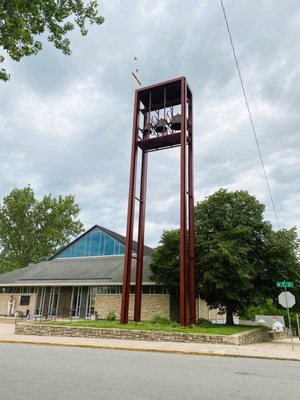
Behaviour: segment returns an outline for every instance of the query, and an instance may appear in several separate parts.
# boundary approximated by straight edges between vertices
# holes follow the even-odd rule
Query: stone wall
[[[264,328],[258,328],[256,329],[252,329],[248,331],[233,335],[230,337],[235,337],[237,346],[238,345],[245,345],[249,344],[265,342],[269,341],[269,330]]]
[[[168,318],[170,317],[170,296],[165,294],[154,294],[152,295],[146,294],[142,296],[142,307],[141,320],[150,320],[157,315]],[[110,311],[114,311],[118,320],[120,318],[121,300],[122,296],[119,294],[97,294],[95,300],[95,310],[97,312],[99,319],[105,319]],[[134,295],[130,295],[129,303],[129,307],[128,318],[133,320],[134,308]]]
[[[0,294],[0,315],[7,315],[8,307],[8,303],[10,300],[12,295],[15,302],[14,307],[14,314],[19,311],[20,311],[25,315],[28,308],[32,315],[34,314],[36,305],[36,296],[38,295],[31,293],[17,293],[19,294],[14,293],[12,294],[7,293],[3,294]],[[30,296],[30,301],[29,305],[23,305],[21,307],[20,302],[21,296]]]
[[[284,330],[286,331],[269,331],[269,335],[271,340],[279,340],[286,339],[290,338],[290,335],[288,330]]]
[[[51,336],[76,337],[107,339],[136,340],[141,341],[163,341],[172,342],[205,343],[226,344],[235,345],[248,344],[268,341],[268,330],[261,328],[229,336],[223,335],[215,335],[197,334],[170,332],[160,332],[136,330],[93,328],[86,328],[70,326],[60,326],[31,323],[18,323],[15,327],[15,333],[18,334],[28,335]]]

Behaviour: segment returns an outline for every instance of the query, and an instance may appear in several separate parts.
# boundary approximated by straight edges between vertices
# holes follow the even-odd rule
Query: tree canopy
[[[80,31],[83,36],[87,34],[86,22],[99,25],[104,22],[104,18],[98,15],[98,0],[92,0],[87,3],[81,0],[0,0],[0,45],[7,54],[15,61],[19,61],[25,56],[36,55],[42,48],[42,42],[35,38],[47,31],[48,33],[48,41],[53,43],[53,45],[67,55],[71,55],[70,45],[70,41],[67,36],[77,25]],[[11,77],[4,68],[0,68],[0,80],[7,81]],[[0,63],[4,62],[4,55],[0,53]]]
[[[276,281],[286,279],[300,282],[300,267],[295,254],[297,239],[295,228],[288,230],[283,229],[276,232],[272,230],[271,224],[263,219],[264,205],[258,202],[256,198],[245,191],[231,192],[221,189],[195,206],[195,230],[196,248],[197,288],[210,307],[217,308],[227,313],[227,324],[233,324],[233,313],[243,312],[250,304],[258,303],[261,299],[277,297]],[[160,244],[154,252],[151,264],[152,278],[157,282],[170,287],[177,287],[179,283],[179,231],[165,231],[162,236]]]
[[[179,263],[180,241],[180,230],[171,230],[169,231],[164,231],[161,238],[159,246],[155,250],[151,258],[151,263],[150,267],[152,275],[152,279],[158,283],[159,283],[171,290],[175,288],[179,287]]]
[[[46,259],[57,251],[62,247],[68,244],[71,238],[81,233],[83,229],[83,225],[77,218],[80,210],[78,204],[76,204],[74,196],[70,195],[53,198],[50,194],[43,197],[41,201],[37,200],[32,189],[29,186],[22,189],[15,189],[7,196],[3,200],[0,210],[0,272],[3,273],[13,269],[27,266],[30,263],[36,263]]]

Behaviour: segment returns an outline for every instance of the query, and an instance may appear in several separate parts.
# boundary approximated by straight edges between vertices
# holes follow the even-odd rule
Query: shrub
[[[106,317],[106,320],[109,321],[115,321],[116,319],[116,315],[114,310],[110,311],[109,311]]]

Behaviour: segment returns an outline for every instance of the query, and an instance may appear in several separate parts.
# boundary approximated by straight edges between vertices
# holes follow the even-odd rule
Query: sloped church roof
[[[117,233],[97,225],[95,225],[51,257],[46,261],[19,269],[0,275],[0,286],[69,286],[78,285],[82,286],[122,284],[125,248],[125,237]],[[149,272],[150,257],[153,250],[150,247],[144,246],[144,255],[143,282],[150,283],[150,270]],[[136,261],[133,257],[132,264],[131,282],[135,282]],[[133,242],[133,252],[136,253],[137,249],[137,243]]]

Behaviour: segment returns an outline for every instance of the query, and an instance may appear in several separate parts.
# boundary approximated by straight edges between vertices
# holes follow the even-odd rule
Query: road
[[[6,400],[75,400],[79,399],[132,400],[181,400],[185,399],[196,400],[256,399],[275,400],[279,399],[300,400],[300,362],[237,358],[200,356],[158,353],[111,350],[14,344],[0,344],[0,398]]]

